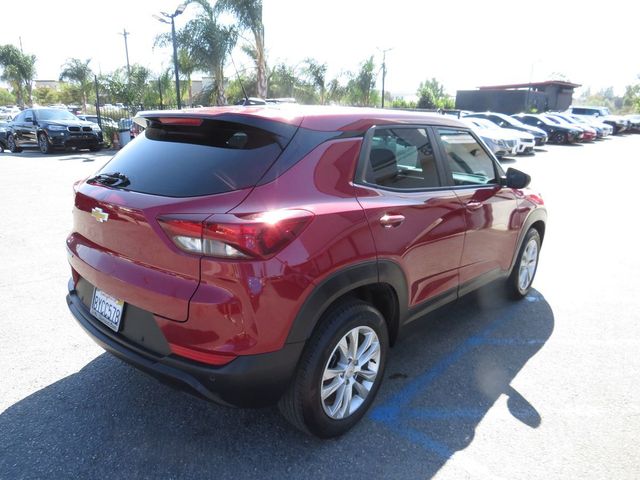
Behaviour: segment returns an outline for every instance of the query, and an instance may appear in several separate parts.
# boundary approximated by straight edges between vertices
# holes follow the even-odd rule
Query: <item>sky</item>
[[[625,86],[639,81],[640,63],[636,2],[628,0],[613,2],[550,0],[488,0],[435,2],[430,0],[324,0],[320,2],[281,0],[262,0],[268,63],[272,65],[281,61],[297,66],[309,56],[328,65],[327,80],[346,71],[357,71],[360,63],[372,56],[379,67],[382,61],[382,50],[389,49],[386,55],[387,73],[385,87],[394,96],[413,97],[421,81],[436,77],[450,94],[479,86],[540,81],[559,76],[595,90],[612,86],[617,94],[623,94]],[[171,65],[171,50],[153,48],[155,35],[171,29],[151,16],[161,11],[173,12],[181,0],[30,0],[27,9],[19,2],[2,0],[2,20],[0,24],[0,45],[10,43],[18,46],[21,38],[24,52],[37,55],[37,79],[57,79],[63,63],[69,58],[91,59],[94,71],[106,73],[126,64],[122,30],[127,29],[130,62],[142,64],[157,72]],[[178,29],[199,11],[198,5],[191,5],[175,20]],[[239,70],[251,64],[239,50],[234,57]],[[375,88],[382,86],[380,71]]]

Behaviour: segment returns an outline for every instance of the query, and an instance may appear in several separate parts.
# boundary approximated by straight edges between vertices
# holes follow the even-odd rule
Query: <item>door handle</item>
[[[479,201],[473,200],[469,201],[465,204],[465,205],[468,210],[473,211],[477,210],[483,207],[483,203]]]
[[[381,225],[385,228],[389,228],[396,227],[403,223],[406,218],[402,215],[390,215],[385,213],[379,220]]]

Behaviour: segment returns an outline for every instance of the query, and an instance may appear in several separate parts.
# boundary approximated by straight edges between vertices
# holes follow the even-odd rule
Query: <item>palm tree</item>
[[[59,78],[61,81],[66,80],[79,85],[83,104],[83,111],[86,111],[87,99],[92,87],[92,80],[93,74],[91,68],[89,67],[90,59],[84,61],[74,58],[70,58],[62,67],[62,71]]]
[[[30,55],[22,53],[19,49],[12,45],[0,46],[0,66],[3,70],[0,79],[10,84],[15,95],[17,102],[20,107],[24,107],[26,94],[28,103],[32,105],[32,90],[33,80],[35,76],[35,63],[36,59],[35,55]]]
[[[312,86],[318,90],[320,99],[320,104],[324,106],[326,91],[325,79],[327,68],[327,64],[319,64],[314,58],[308,58],[304,61],[306,65],[304,70]]]
[[[178,38],[179,43],[192,60],[194,69],[208,72],[214,78],[213,93],[217,104],[224,105],[226,101],[224,90],[224,67],[227,58],[237,42],[237,32],[235,28],[221,25],[217,20],[217,13],[206,0],[192,0],[202,8],[204,14],[198,16],[194,19],[189,21],[179,33]],[[159,44],[163,43],[164,37],[159,37]]]
[[[178,51],[178,59],[179,71],[187,81],[183,83],[183,92],[181,92],[181,97],[184,98],[184,87],[188,92],[188,103],[190,107],[193,103],[192,98],[192,81],[191,77],[193,73],[196,68],[196,63],[190,54],[188,50],[184,48],[180,48]]]
[[[251,31],[254,37],[255,60],[257,72],[257,93],[259,97],[266,98],[267,94],[267,79],[265,49],[264,38],[264,26],[262,22],[262,0],[218,0],[215,8],[219,11],[226,11],[232,13],[236,18],[240,27]]]

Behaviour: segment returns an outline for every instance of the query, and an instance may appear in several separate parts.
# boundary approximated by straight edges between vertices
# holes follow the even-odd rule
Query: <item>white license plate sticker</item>
[[[124,301],[115,298],[96,288],[93,295],[90,311],[96,318],[113,330],[117,332],[119,329],[124,306]]]

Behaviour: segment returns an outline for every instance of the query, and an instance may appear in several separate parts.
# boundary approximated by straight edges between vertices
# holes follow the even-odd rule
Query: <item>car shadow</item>
[[[523,302],[505,301],[494,289],[481,291],[412,324],[401,343],[392,352],[380,394],[372,410],[351,432],[337,439],[322,441],[301,433],[289,426],[274,408],[246,410],[218,406],[165,386],[109,355],[103,353],[78,371],[12,405],[0,415],[0,478],[98,478],[208,478],[214,475],[223,478],[305,478],[312,476],[348,478],[430,478],[457,452],[472,443],[477,425],[490,409],[504,409],[511,420],[536,429],[542,422],[540,407],[532,405],[510,384],[523,366],[543,345],[553,332],[553,312],[543,296],[534,290]]]

